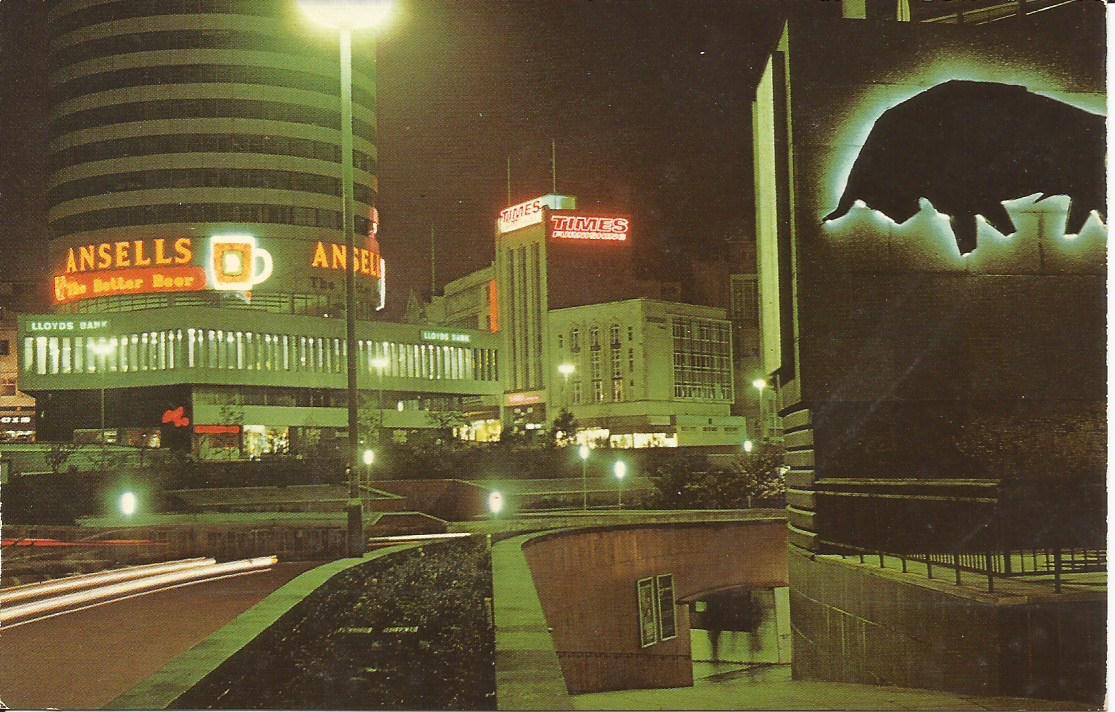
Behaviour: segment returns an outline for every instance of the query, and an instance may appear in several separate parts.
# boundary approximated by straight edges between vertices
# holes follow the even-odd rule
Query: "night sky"
[[[669,277],[684,254],[710,255],[723,238],[751,234],[750,97],[760,64],[772,47],[785,8],[824,11],[840,4],[812,0],[790,3],[773,0],[664,0],[624,2],[497,0],[439,1],[398,0],[397,16],[379,40],[379,123],[381,236],[388,267],[388,315],[400,316],[411,288],[428,291],[430,226],[437,234],[438,286],[492,261],[493,221],[507,198],[506,163],[510,155],[512,202],[550,192],[550,141],[557,141],[557,192],[578,196],[579,207],[632,213],[637,251],[648,272]],[[0,5],[3,34],[0,195],[0,248],[23,256],[4,275],[42,275],[45,237],[45,43],[42,23],[46,5],[35,0],[7,0]]]

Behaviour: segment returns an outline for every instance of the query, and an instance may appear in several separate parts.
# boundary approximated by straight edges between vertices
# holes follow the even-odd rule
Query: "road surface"
[[[317,565],[312,563],[280,563],[269,571],[176,588],[0,630],[0,701],[12,708],[48,709],[101,708],[301,573]]]

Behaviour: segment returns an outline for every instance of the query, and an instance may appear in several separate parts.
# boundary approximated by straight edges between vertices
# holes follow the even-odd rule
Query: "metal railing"
[[[980,574],[985,577],[987,592],[994,592],[995,578],[1025,577],[1053,575],[1055,593],[1062,593],[1063,576],[1072,573],[1107,572],[1106,549],[1090,548],[1040,548],[995,552],[929,553],[904,553],[886,552],[847,545],[826,542],[828,548],[842,557],[857,556],[861,564],[878,562],[879,568],[886,568],[888,559],[898,564],[903,573],[910,573],[908,563],[916,562],[924,565],[927,579],[951,577],[956,585],[961,585],[961,572]]]

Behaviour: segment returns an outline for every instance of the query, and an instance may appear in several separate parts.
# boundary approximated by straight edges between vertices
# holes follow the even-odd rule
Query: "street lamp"
[[[362,555],[366,547],[363,534],[362,514],[356,478],[356,460],[359,447],[357,389],[357,350],[355,320],[355,237],[353,199],[353,156],[351,41],[353,31],[382,26],[390,14],[392,6],[390,0],[299,0],[300,9],[313,21],[336,31],[339,35],[342,190],[342,209],[347,261],[345,272],[347,404],[349,445],[346,459],[349,483],[348,523],[349,553],[354,556]]]
[[[119,508],[121,513],[126,517],[130,517],[136,512],[138,504],[138,500],[136,496],[133,492],[128,491],[123,493],[119,500]]]
[[[615,476],[618,481],[617,491],[618,493],[618,505],[621,510],[622,508],[622,491],[623,481],[626,474],[626,464],[622,461],[616,461],[613,468]]]
[[[749,439],[744,441],[743,448],[746,453],[751,453],[753,450],[753,442]]]
[[[374,460],[375,454],[372,449],[365,449],[363,452],[363,462],[366,466],[367,482],[367,486],[370,486],[372,478],[372,467]]]
[[[576,366],[572,363],[564,362],[558,365],[558,372],[563,376],[562,399],[563,405],[568,405],[568,383],[569,377],[575,372]]]
[[[101,373],[100,404],[100,431],[99,436],[102,446],[105,442],[105,398],[106,382],[108,365],[107,360],[108,356],[115,352],[116,346],[114,342],[101,339],[91,345],[91,347],[94,353],[102,358],[99,366]]]
[[[488,508],[493,517],[498,516],[503,509],[504,505],[503,495],[497,491],[492,491],[488,498]]]
[[[587,511],[587,463],[590,453],[590,449],[587,444],[582,444],[578,449],[578,453],[582,463],[582,480],[583,502],[583,511]]]
[[[765,412],[764,391],[768,385],[765,379],[761,378],[757,378],[752,381],[752,386],[758,391],[759,419],[759,436],[765,441],[766,435],[767,426],[765,418]]]

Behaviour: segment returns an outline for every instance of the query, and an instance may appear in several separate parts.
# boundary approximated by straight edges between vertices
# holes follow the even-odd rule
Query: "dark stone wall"
[[[792,549],[789,562],[795,678],[828,680],[948,690],[965,694],[993,696],[1020,696],[1099,703],[1104,699],[1106,607],[1102,592],[1084,597],[1049,598],[1022,603],[1016,599],[997,604],[994,596],[953,591],[951,582],[901,580],[898,575],[879,574],[868,567],[820,558],[815,560]]]

